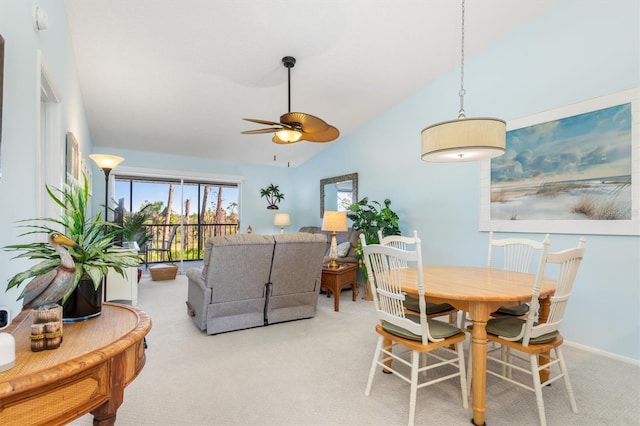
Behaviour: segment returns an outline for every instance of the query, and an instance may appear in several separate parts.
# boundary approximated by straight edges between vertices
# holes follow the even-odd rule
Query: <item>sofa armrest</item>
[[[200,266],[196,268],[191,268],[186,271],[186,275],[187,275],[189,281],[193,282],[195,284],[201,289],[204,291],[205,287],[206,287],[205,282],[203,275],[203,270]]]

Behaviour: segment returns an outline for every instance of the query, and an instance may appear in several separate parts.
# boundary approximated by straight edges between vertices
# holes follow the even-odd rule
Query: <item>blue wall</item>
[[[103,148],[93,150],[123,155],[126,159],[122,166],[242,176],[241,225],[243,230],[250,224],[256,233],[276,233],[272,216],[258,190],[270,183],[278,184],[286,197],[279,207],[291,214],[290,232],[304,225],[319,225],[319,179],[355,172],[359,173],[359,194],[377,200],[391,197],[393,209],[400,214],[403,234],[416,229],[423,240],[424,263],[482,265],[486,262],[487,234],[478,230],[479,204],[479,163],[442,164],[427,163],[420,161],[420,131],[427,125],[456,117],[458,107],[459,71],[455,69],[347,137],[343,137],[312,160],[296,168],[271,167]],[[566,0],[484,51],[465,61],[466,109],[468,116],[495,116],[510,120],[620,91],[640,86],[640,6],[637,0],[595,1]],[[80,135],[82,153],[91,152],[91,143],[77,90],[68,33],[34,33],[30,23],[30,5],[4,1],[0,6],[0,32],[8,42],[5,54],[5,108],[2,150],[2,175],[0,189],[3,199],[20,199],[34,189],[33,174],[38,166],[33,161],[35,102],[37,98],[34,57],[38,48],[56,65],[56,76],[60,79],[65,100],[65,126]],[[640,361],[640,237],[587,235],[587,250],[562,329],[567,341]],[[33,197],[27,196],[18,209],[4,203],[0,208],[0,245],[16,243],[14,221],[34,215]],[[0,277],[4,282],[25,265],[0,253]],[[62,2],[44,1],[39,2],[57,22],[65,22]],[[552,249],[557,250],[576,245],[579,235],[553,235]],[[16,291],[0,295],[0,304],[15,306]],[[103,201],[102,185],[95,185],[94,209]],[[541,240],[541,234],[517,234]],[[94,169],[94,178],[97,182],[102,171]]]
[[[297,211],[297,215],[307,217],[310,224],[319,222],[316,204],[318,179],[353,172],[359,172],[359,195],[380,201],[388,197],[401,218],[401,230],[406,234],[416,228],[423,241],[424,262],[428,264],[440,263],[478,265],[486,264],[487,233],[479,231],[479,163],[442,164],[428,163],[420,161],[420,131],[428,125],[455,118],[458,107],[459,70],[455,70],[394,107],[352,135],[342,139],[297,170],[299,204],[314,206]],[[563,1],[542,16],[465,62],[465,106],[468,116],[495,116],[510,120],[640,86],[640,3],[636,1]],[[638,360],[640,355],[640,236],[623,236],[587,235],[586,256],[578,275],[563,327],[563,334],[568,341]],[[561,235],[552,237],[552,251],[577,245],[579,235]],[[530,238],[543,239],[542,234],[516,234]],[[302,188],[314,188],[313,193]]]

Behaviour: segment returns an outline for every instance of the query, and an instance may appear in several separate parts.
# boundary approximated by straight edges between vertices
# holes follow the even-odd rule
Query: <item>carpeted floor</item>
[[[124,402],[118,412],[117,425],[403,425],[408,420],[409,385],[394,376],[377,373],[369,398],[364,392],[377,335],[373,330],[376,321],[372,303],[360,299],[352,303],[350,291],[342,292],[340,312],[333,312],[333,299],[320,295],[317,314],[315,318],[210,336],[200,332],[186,315],[187,278],[182,274],[174,281],[152,282],[146,274],[139,285],[139,307],[149,313],[154,325],[147,338],[146,365],[137,379],[126,388]],[[543,390],[548,425],[640,425],[640,367],[565,345],[565,353],[580,414],[572,414],[564,387],[560,382]],[[490,425],[539,425],[534,393],[488,377],[486,422]],[[471,410],[462,407],[457,380],[450,380],[418,391],[416,425],[469,425]],[[92,415],[86,415],[71,424],[76,425],[92,425]]]

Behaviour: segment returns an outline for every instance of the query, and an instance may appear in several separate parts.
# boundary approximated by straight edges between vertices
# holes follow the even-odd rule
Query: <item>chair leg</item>
[[[560,369],[564,377],[565,386],[567,390],[571,408],[573,413],[579,413],[577,406],[574,395],[573,389],[569,379],[568,370],[560,347],[556,347],[555,350],[556,355],[559,360]]]
[[[529,358],[530,358],[531,371],[533,380],[534,387],[538,409],[540,421],[540,426],[546,426],[546,418],[542,393],[541,383],[539,373],[539,368],[537,356],[536,354],[530,354]]]
[[[460,378],[461,390],[462,396],[463,408],[468,408],[468,401],[467,380],[465,372],[465,363],[463,351],[463,343],[459,341],[456,345],[456,349],[458,357],[458,365],[460,372]]]
[[[501,359],[503,363],[502,366],[502,376],[511,378],[511,371],[510,367],[507,371],[507,366],[506,362],[508,362],[508,347],[506,346],[502,346],[500,350],[501,355]]]
[[[419,363],[420,353],[416,351],[412,351],[411,381],[410,386],[409,416],[408,425],[413,426],[415,417],[416,395],[417,391],[418,377]]]
[[[376,348],[371,365],[370,372],[365,392],[365,395],[369,396],[371,388],[377,365],[377,363],[380,358],[381,354],[381,350],[383,343],[383,337],[379,336]]]

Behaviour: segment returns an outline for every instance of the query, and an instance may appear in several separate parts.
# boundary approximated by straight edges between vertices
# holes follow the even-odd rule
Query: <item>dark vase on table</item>
[[[81,322],[101,315],[103,284],[101,283],[96,291],[93,282],[90,278],[84,279],[83,277],[79,282],[77,287],[63,306],[63,323]]]

